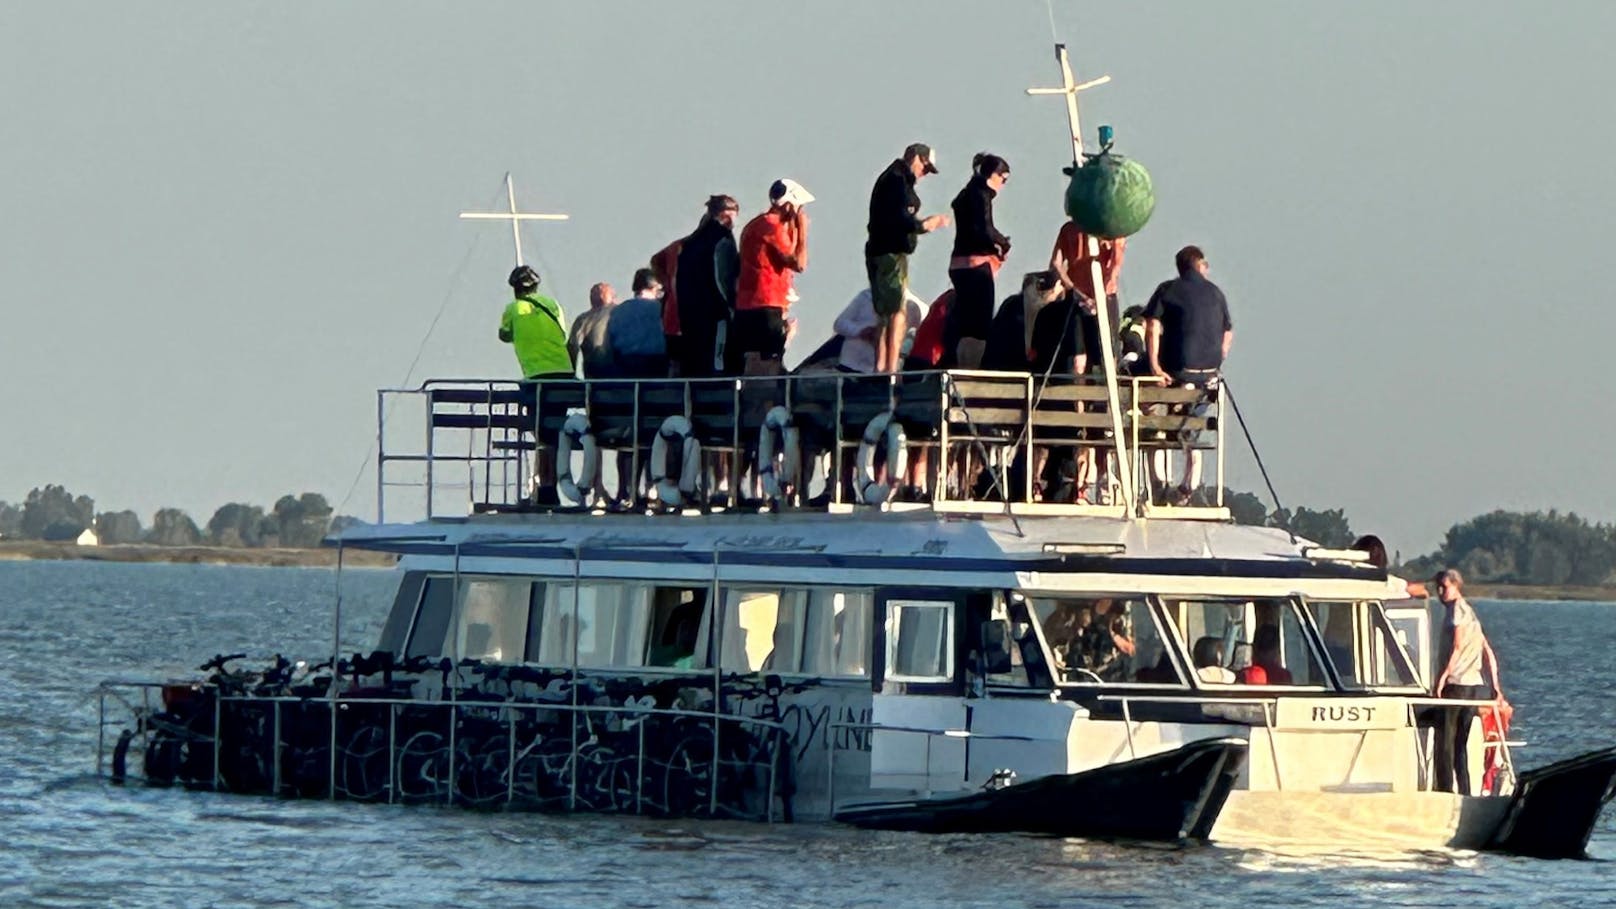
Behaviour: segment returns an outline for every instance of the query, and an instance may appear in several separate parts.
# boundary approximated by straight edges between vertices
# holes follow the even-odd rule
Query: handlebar
[[[226,663],[246,658],[247,654],[243,653],[234,653],[232,654],[221,654],[204,663],[197,668],[201,671],[208,671],[223,670]]]

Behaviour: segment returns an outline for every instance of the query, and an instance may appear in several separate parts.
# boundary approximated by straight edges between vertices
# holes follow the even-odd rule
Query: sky
[[[524,246],[570,317],[585,308],[588,285],[609,280],[625,295],[634,268],[695,225],[708,193],[735,194],[747,216],[764,208],[769,182],[790,175],[813,191],[809,270],[798,279],[799,354],[817,344],[864,279],[862,246],[870,183],[911,140],[934,145],[943,171],[919,184],[926,212],[945,211],[978,150],[1001,153],[1014,168],[995,218],[1015,242],[1005,275],[1041,267],[1059,227],[1069,147],[1061,102],[1023,92],[1057,80],[1051,31],[1071,46],[1079,80],[1108,73],[1114,81],[1082,95],[1085,125],[1113,124],[1121,150],[1150,168],[1159,201],[1152,221],[1130,244],[1121,285],[1125,303],[1143,303],[1186,242],[1203,246],[1237,323],[1228,376],[1284,503],[1345,508],[1357,531],[1376,532],[1407,556],[1434,548],[1449,525],[1492,508],[1572,510],[1597,521],[1616,520],[1616,488],[1607,477],[1613,417],[1607,352],[1616,334],[1616,308],[1601,293],[1616,206],[1612,104],[1616,3],[1569,0],[1537,5],[1493,0],[1095,3],[1087,0],[691,2],[99,2],[19,0],[0,7],[0,438],[0,499],[15,501],[47,482],[94,496],[98,509],[185,507],[201,522],[227,500],[268,504],[284,492],[321,491],[348,513],[374,515],[374,473],[356,474],[375,442],[375,389],[444,376],[513,377],[516,361],[495,336],[513,251],[504,225],[459,221],[457,212],[501,204],[508,170],[524,210],[569,212],[571,221],[529,226]],[[946,289],[947,235],[923,238],[910,275],[927,300]],[[1234,452],[1229,485],[1260,488],[1250,452]]]

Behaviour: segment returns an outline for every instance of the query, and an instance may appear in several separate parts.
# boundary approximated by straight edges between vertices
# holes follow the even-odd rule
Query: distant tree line
[[[1425,577],[1444,567],[1458,567],[1469,581],[1493,584],[1517,584],[1539,586],[1595,586],[1616,584],[1616,524],[1594,524],[1575,514],[1555,511],[1524,513],[1498,510],[1455,525],[1448,530],[1442,544],[1434,552],[1408,560],[1397,568],[1405,577]],[[1225,489],[1224,501],[1238,524],[1289,528],[1298,535],[1331,548],[1351,546],[1357,538],[1343,509],[1316,510],[1303,507],[1270,511],[1258,495]]]
[[[162,508],[155,512],[149,526],[143,526],[139,515],[130,510],[97,512],[92,498],[73,494],[58,484],[33,489],[20,505],[0,501],[0,538],[49,541],[74,541],[87,529],[94,529],[101,543],[111,545],[140,543],[167,546],[209,545],[250,548],[271,547],[316,548],[327,534],[359,522],[354,517],[336,516],[324,495],[308,492],[280,497],[268,510],[258,505],[231,502],[216,510],[203,529],[181,508]]]

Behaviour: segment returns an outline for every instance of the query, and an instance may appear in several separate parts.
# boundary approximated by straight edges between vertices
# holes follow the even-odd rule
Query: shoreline
[[[336,548],[303,549],[297,548],[242,548],[205,545],[191,546],[162,546],[143,544],[80,546],[71,542],[0,541],[0,561],[96,561],[100,562],[241,565],[272,567],[335,567],[338,554]],[[390,568],[397,562],[392,554],[346,549],[343,555],[343,568]]]
[[[1464,586],[1466,597],[1472,599],[1530,601],[1596,602],[1616,603],[1616,586],[1569,586],[1468,583]]]

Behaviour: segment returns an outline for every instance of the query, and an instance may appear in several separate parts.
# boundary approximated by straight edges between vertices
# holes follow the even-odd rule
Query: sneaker
[[[814,508],[823,508],[827,507],[831,504],[832,498],[830,492],[826,491],[810,498],[805,503],[807,507]]]

